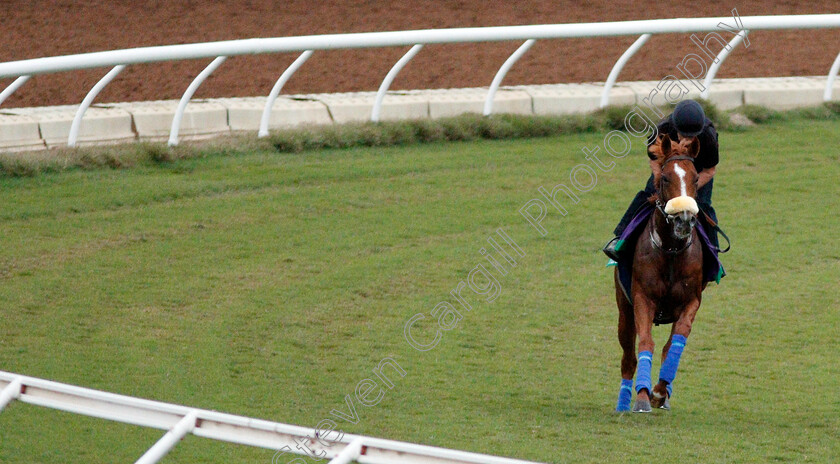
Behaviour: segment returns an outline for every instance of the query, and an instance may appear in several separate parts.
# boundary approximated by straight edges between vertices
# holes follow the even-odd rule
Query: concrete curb
[[[136,140],[167,141],[178,100],[93,105],[85,114],[79,136],[79,145],[114,143]],[[782,110],[799,107],[816,106],[822,103],[825,77],[782,77],[772,78],[716,79],[711,87],[709,99],[723,110],[747,104]],[[369,121],[375,99],[375,92],[348,93],[279,96],[274,104],[269,124],[271,130],[298,126]],[[587,113],[598,109],[604,83],[574,83],[503,87],[494,97],[493,112],[541,115]],[[0,151],[27,151],[66,146],[71,123],[78,105],[52,107],[0,109]],[[184,140],[205,138],[238,132],[258,131],[266,97],[193,100],[187,105],[178,138]],[[382,120],[397,120],[447,117],[467,113],[483,113],[487,88],[466,88],[401,91],[389,92],[384,99],[380,116]],[[688,87],[687,98],[699,98],[699,88],[692,83],[663,80],[618,83],[611,91],[610,105],[666,105],[665,94],[671,87],[671,95],[679,94],[677,82]],[[834,84],[833,101],[840,101],[840,79]]]
[[[175,99],[166,101],[156,101],[110,104],[97,106],[120,109],[132,115],[135,136],[138,140],[149,141],[164,141],[168,139],[171,125],[179,102]],[[228,108],[218,102],[199,100],[193,100],[186,106],[180,128],[180,137],[185,140],[206,138],[231,132],[228,123]],[[86,116],[81,127],[85,127]],[[107,134],[101,134],[104,138]]]

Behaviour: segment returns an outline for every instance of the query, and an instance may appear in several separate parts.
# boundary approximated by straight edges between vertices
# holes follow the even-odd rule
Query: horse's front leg
[[[638,360],[636,378],[636,385],[637,397],[632,412],[652,412],[651,402],[650,404],[652,356],[654,345],[652,334],[653,319],[655,307],[652,301],[646,295],[634,295],[634,315],[636,332],[639,338],[638,351]]]
[[[670,384],[665,382],[661,379],[662,371],[660,369],[660,380],[654,387],[652,393],[651,404],[653,408],[670,409],[670,405],[669,398],[672,392],[672,388]],[[668,340],[663,347],[661,357],[661,363],[663,367],[666,363],[668,354],[672,345],[676,324],[672,324]]]
[[[672,393],[672,383],[675,379],[681,356],[692,328],[693,322],[700,305],[699,299],[691,302],[682,312],[678,321],[673,324],[671,334],[668,343],[663,350],[663,360],[659,375],[659,381],[654,388],[653,393],[652,406],[670,410],[669,398]]]

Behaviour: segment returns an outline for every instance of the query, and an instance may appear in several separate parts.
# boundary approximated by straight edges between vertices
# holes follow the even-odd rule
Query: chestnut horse
[[[666,135],[661,135],[649,149],[653,159],[651,163],[657,192],[650,199],[656,206],[643,230],[638,236],[633,256],[632,283],[628,296],[620,288],[618,268],[615,274],[616,298],[619,311],[618,336],[623,352],[621,364],[622,379],[617,411],[630,411],[634,372],[638,369],[636,384],[637,396],[633,412],[650,412],[652,407],[670,409],[671,384],[674,379],[682,352],[701,302],[701,294],[706,285],[703,279],[703,254],[702,245],[695,227],[699,210],[695,200],[698,178],[693,161],[699,151],[699,142],[695,137],[685,138],[678,143],[673,141]],[[670,336],[662,351],[662,365],[657,385],[651,385],[651,366],[654,344],[651,327],[655,323],[673,323]],[[635,352],[637,335],[639,352],[638,363]]]

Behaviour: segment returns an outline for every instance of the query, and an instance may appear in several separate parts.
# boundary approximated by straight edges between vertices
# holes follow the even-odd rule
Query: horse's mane
[[[659,185],[662,171],[668,159],[677,156],[687,156],[695,159],[699,151],[699,140],[695,137],[680,137],[680,141],[674,141],[666,134],[660,134],[654,142],[648,148],[648,152],[651,159],[657,163],[660,169],[654,172],[654,186]],[[659,195],[655,193],[647,200],[652,203],[655,203]]]

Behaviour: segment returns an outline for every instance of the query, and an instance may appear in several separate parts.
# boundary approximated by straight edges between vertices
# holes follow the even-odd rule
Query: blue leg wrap
[[[617,412],[630,411],[631,407],[632,387],[633,383],[633,379],[622,379],[616,409]]]
[[[651,380],[652,356],[652,351],[641,351],[638,356],[638,361],[636,383],[636,391],[638,392],[646,388],[650,393],[652,391]]]
[[[678,334],[677,334],[672,337],[672,342],[664,362],[660,370],[659,379],[666,382],[670,385],[674,381],[682,353],[686,343],[686,337]]]

